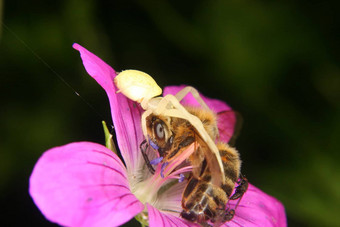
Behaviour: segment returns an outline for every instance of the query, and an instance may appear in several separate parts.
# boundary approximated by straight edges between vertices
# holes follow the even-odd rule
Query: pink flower
[[[140,107],[120,93],[116,94],[116,89],[113,82],[116,73],[112,68],[99,58],[78,44],[72,46],[79,51],[87,72],[103,87],[107,94],[111,105],[112,117],[116,132],[118,144],[124,163],[119,158],[116,154],[104,146],[90,142],[76,142],[50,149],[43,154],[36,164],[30,178],[29,192],[35,203],[47,219],[64,226],[118,226],[123,224],[139,214],[148,220],[150,227],[167,226],[193,226],[193,224],[186,221],[179,217],[181,210],[181,195],[186,182],[172,184],[169,189],[162,188],[169,178],[176,178],[175,174],[164,178],[160,177],[159,171],[152,175],[146,167],[139,146],[144,139],[142,133],[140,120],[142,111]],[[248,190],[243,197],[238,207],[234,218],[222,226],[286,226],[286,220],[284,208],[279,201],[250,184]],[[231,109],[224,102],[203,97],[209,107],[218,112]],[[225,131],[221,132],[221,140],[229,141],[235,119],[228,120],[230,127],[224,127]],[[174,94],[182,87],[166,87],[164,94]],[[189,96],[183,102],[195,105],[194,99]],[[238,201],[230,201],[230,206],[234,205]]]

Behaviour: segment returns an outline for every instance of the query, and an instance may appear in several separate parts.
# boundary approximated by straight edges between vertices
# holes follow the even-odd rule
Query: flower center
[[[168,189],[162,190],[168,186],[171,187],[183,181],[184,179],[184,173],[191,172],[192,170],[192,166],[188,165],[181,167],[180,166],[195,150],[197,148],[197,144],[193,143],[184,151],[180,154],[174,159],[169,162],[162,162],[162,158],[158,158],[151,161],[151,164],[157,164],[155,169],[155,173],[148,178],[143,181],[136,184],[133,191],[134,195],[144,204],[148,203],[152,205],[161,210],[167,210],[166,204],[159,203],[159,198],[162,197],[162,193],[166,193]],[[177,181],[172,180],[177,178]],[[179,205],[180,207],[180,200]],[[183,187],[184,190],[184,184]]]

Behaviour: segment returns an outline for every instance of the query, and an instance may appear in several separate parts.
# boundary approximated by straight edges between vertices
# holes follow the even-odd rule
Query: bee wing
[[[241,130],[243,122],[243,118],[242,117],[238,112],[230,110],[226,110],[228,111],[223,111],[218,113],[217,116],[217,124],[219,132],[219,139],[223,142],[227,143],[232,146],[235,144],[236,139],[238,136]]]

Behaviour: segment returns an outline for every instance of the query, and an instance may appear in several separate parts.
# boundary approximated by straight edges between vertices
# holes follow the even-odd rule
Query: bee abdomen
[[[205,159],[200,166],[200,171],[198,175],[192,175],[183,193],[182,202],[183,211],[180,213],[183,218],[193,222],[204,223],[209,220],[213,222],[220,219],[221,213],[225,211],[226,205],[238,179],[239,178],[241,161],[240,162],[238,151],[226,144],[221,142],[217,144],[221,157],[225,174],[225,183],[219,187],[211,183],[211,173],[208,167]]]
[[[228,200],[228,198],[223,190],[215,185],[209,182],[203,180],[199,180],[193,177],[191,177],[184,191],[182,200],[182,204],[183,210],[181,214],[182,217],[190,221],[201,223],[214,218],[216,215],[216,210],[225,209],[225,205]]]
[[[226,184],[233,184],[238,180],[240,172],[241,161],[240,160],[238,151],[227,144],[220,142],[221,143],[217,143],[218,150],[219,150],[223,165],[226,179]]]

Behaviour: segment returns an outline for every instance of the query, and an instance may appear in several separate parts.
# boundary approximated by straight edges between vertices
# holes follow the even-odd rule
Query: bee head
[[[152,147],[160,152],[160,156],[163,156],[166,151],[169,150],[173,142],[173,138],[174,138],[172,131],[170,129],[170,119],[167,117],[163,116],[149,115],[146,120],[147,128],[147,132],[150,142],[148,143],[152,144]]]

